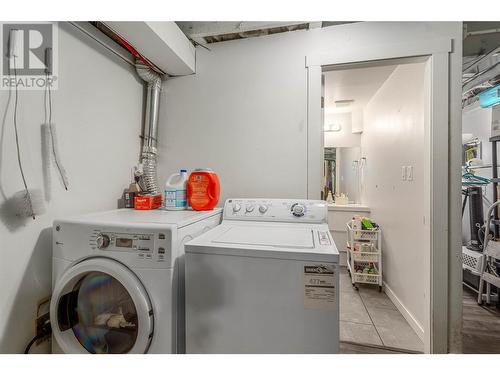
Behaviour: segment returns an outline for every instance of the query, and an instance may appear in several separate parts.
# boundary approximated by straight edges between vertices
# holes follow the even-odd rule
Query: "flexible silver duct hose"
[[[145,64],[140,59],[136,59],[136,70],[140,78],[148,84],[147,89],[146,110],[144,132],[143,137],[144,141],[140,159],[143,166],[143,184],[149,194],[159,194],[160,191],[157,180],[157,149],[158,127],[159,105],[161,86],[161,76]]]

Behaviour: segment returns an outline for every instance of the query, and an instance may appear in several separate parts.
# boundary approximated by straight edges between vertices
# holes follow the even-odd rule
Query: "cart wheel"
[[[359,287],[355,284],[353,284],[354,287],[356,291],[359,291]]]
[[[383,292],[382,291],[382,286],[379,286],[379,293]]]

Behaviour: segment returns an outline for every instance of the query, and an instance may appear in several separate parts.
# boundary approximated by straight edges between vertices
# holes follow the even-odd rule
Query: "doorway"
[[[341,255],[340,332],[342,344],[413,353],[424,351],[425,289],[424,258],[429,246],[426,236],[428,228],[422,219],[425,215],[425,164],[426,111],[429,94],[427,75],[427,59],[421,58],[341,66],[323,66],[323,114],[324,172],[321,193],[329,202],[330,230]],[[366,238],[355,238],[351,229],[362,218],[362,229],[373,224],[378,230],[366,233]]]
[[[485,260],[483,255],[485,236],[485,228],[489,225],[492,236],[498,240],[498,225],[495,229],[495,211],[489,209],[498,198],[494,176],[494,170],[498,170],[496,153],[498,146],[494,140],[494,125],[500,121],[500,106],[482,108],[477,101],[465,107],[462,112],[462,193],[463,197],[462,216],[462,236],[463,340],[462,345],[464,353],[489,354],[500,353],[500,302],[498,288],[492,283],[489,288],[483,287],[481,304],[478,303],[479,282],[482,269],[481,265]],[[494,258],[490,258],[486,270],[493,275],[498,275],[500,270],[500,263]]]
[[[405,44],[383,43],[362,49],[326,50],[306,56],[307,96],[307,198],[320,199],[324,165],[322,89],[321,80],[323,67],[331,66],[335,67],[393,62],[398,64],[398,60],[421,59],[426,61],[425,83],[430,94],[425,110],[425,145],[424,152],[421,156],[424,161],[425,215],[422,219],[427,227],[424,239],[428,245],[423,257],[424,267],[424,353],[443,353],[460,351],[462,316],[462,291],[458,284],[461,277],[458,271],[460,264],[460,195],[458,191],[460,176],[455,172],[456,156],[460,154],[460,140],[458,136],[461,123],[454,110],[459,107],[460,96],[457,81],[456,63],[450,64],[451,58],[454,62],[451,39],[442,39],[433,44],[426,41],[417,41]]]

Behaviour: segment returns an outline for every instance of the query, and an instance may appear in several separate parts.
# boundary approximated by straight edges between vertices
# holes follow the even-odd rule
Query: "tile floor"
[[[340,341],[348,343],[363,344],[396,349],[413,352],[423,352],[423,343],[384,292],[379,293],[378,288],[367,285],[361,285],[358,292],[353,288],[346,268],[342,267],[340,275],[341,296],[340,301]]]

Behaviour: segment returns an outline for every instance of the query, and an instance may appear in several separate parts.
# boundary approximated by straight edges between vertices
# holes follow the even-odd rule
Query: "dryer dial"
[[[96,242],[97,248],[102,249],[104,249],[108,247],[110,243],[110,238],[108,235],[104,234],[99,234],[96,239]]]

